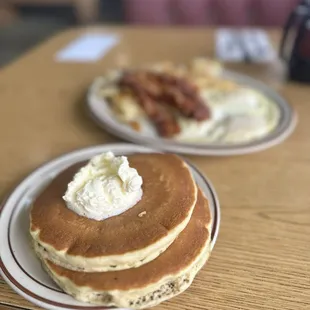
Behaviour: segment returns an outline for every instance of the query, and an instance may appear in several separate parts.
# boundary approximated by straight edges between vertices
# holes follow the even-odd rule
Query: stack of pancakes
[[[210,252],[210,242],[211,220],[208,202],[196,184],[186,163],[177,156],[169,154],[139,154],[128,156],[130,166],[136,169],[143,180],[143,195],[141,200],[132,208],[121,214],[102,221],[98,221],[83,217],[68,209],[62,197],[74,175],[85,163],[81,163],[70,167],[55,178],[34,202],[30,213],[31,225],[30,229],[35,251],[49,274],[64,291],[81,301],[108,306],[124,307],[140,309],[153,306],[178,294],[188,288],[197,273],[207,260]]]

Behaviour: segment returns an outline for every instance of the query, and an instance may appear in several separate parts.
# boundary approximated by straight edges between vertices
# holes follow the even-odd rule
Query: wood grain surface
[[[177,310],[204,309],[221,310],[244,309],[248,310],[273,309],[290,310],[310,309],[310,101],[310,87],[291,83],[283,83],[276,66],[239,65],[234,68],[259,78],[274,86],[292,105],[299,116],[299,124],[290,138],[277,147],[252,155],[225,158],[205,157],[189,157],[212,181],[218,193],[221,204],[222,218],[219,238],[209,261],[197,277],[189,290],[175,298],[154,308],[158,310]],[[94,64],[56,63],[54,59],[55,52],[88,29],[76,29],[61,33],[52,38],[0,71],[0,100],[1,108],[0,119],[1,153],[0,195],[1,199],[24,177],[38,166],[61,154],[80,148],[119,140],[104,132],[90,120],[84,108],[86,90],[93,78],[116,65],[148,63],[152,61],[169,60],[177,62],[189,61],[193,56],[214,55],[214,31],[202,28],[193,29],[179,28],[127,28],[92,28],[91,31],[111,31],[120,35],[122,41],[99,62]],[[0,303],[28,309],[38,309],[12,291],[4,282],[0,279]],[[277,42],[279,32],[273,31],[270,36]]]

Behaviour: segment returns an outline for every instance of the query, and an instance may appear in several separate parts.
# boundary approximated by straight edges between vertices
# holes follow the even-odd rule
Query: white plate
[[[2,205],[0,221],[0,268],[1,274],[8,284],[18,293],[30,301],[39,306],[48,309],[104,309],[103,307],[89,304],[77,301],[65,293],[53,282],[42,268],[31,247],[29,233],[29,207],[31,203],[41,190],[45,186],[58,174],[66,168],[74,163],[86,160],[95,155],[102,152],[111,151],[117,154],[124,154],[157,152],[153,150],[145,147],[128,144],[111,144],[100,146],[92,147],[76,151],[62,156],[50,162],[39,168],[32,173],[19,184]],[[220,217],[220,212],[218,199],[214,189],[209,181],[193,166],[189,164],[196,182],[208,198],[213,219],[212,228],[212,249],[216,241],[219,229]]]
[[[166,151],[183,154],[201,155],[224,156],[247,154],[257,152],[274,146],[280,143],[290,135],[296,126],[297,120],[296,114],[284,98],[263,83],[244,75],[226,70],[223,74],[223,78],[235,81],[240,84],[250,87],[259,91],[276,103],[280,111],[280,119],[276,128],[268,135],[263,138],[248,143],[228,145],[204,143],[206,144],[185,143],[159,137],[150,132],[145,132],[141,133],[136,131],[129,126],[118,121],[114,116],[106,101],[95,95],[94,84],[90,87],[87,98],[87,106],[91,116],[101,127],[110,133],[123,139],[132,142],[143,145],[147,145],[151,147]]]

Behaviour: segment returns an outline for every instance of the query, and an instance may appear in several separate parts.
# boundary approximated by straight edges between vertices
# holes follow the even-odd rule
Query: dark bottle
[[[288,77],[293,80],[304,82],[310,82],[310,0],[304,0],[298,5],[290,15],[284,29],[283,35],[280,47],[280,57],[287,63],[288,71]]]

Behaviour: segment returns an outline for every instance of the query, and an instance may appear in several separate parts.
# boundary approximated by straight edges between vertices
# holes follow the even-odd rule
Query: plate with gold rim
[[[96,90],[97,85],[94,81],[89,90],[87,96],[87,109],[92,119],[103,129],[113,135],[130,142],[155,148],[164,151],[183,154],[210,156],[224,156],[239,155],[253,153],[264,150],[277,145],[284,141],[292,133],[296,126],[297,122],[297,116],[295,112],[288,102],[279,94],[267,85],[246,75],[227,70],[224,70],[222,74],[223,79],[233,81],[240,85],[254,90],[258,92],[274,103],[279,111],[279,117],[276,127],[266,135],[248,142],[240,143],[194,142],[186,142],[165,138],[158,136],[154,130],[146,130],[138,131],[127,124],[119,121],[110,107],[109,103],[105,99],[98,96]]]
[[[62,310],[77,309],[75,310],[90,309],[109,309],[104,307],[89,304],[78,301],[61,290],[50,278],[42,268],[31,246],[29,234],[29,208],[32,202],[46,185],[50,183],[53,178],[65,169],[75,163],[87,160],[96,155],[104,152],[111,151],[118,155],[127,155],[137,153],[146,153],[159,152],[146,147],[129,144],[105,144],[107,145],[96,146],[75,151],[59,157],[45,164],[34,171],[21,182],[2,203],[0,213],[0,272],[5,281],[10,285],[12,289],[29,301],[45,309]],[[188,162],[191,171],[198,185],[202,190],[209,201],[212,218],[211,247],[214,247],[219,232],[220,218],[220,207],[216,192],[211,183],[198,169]]]

